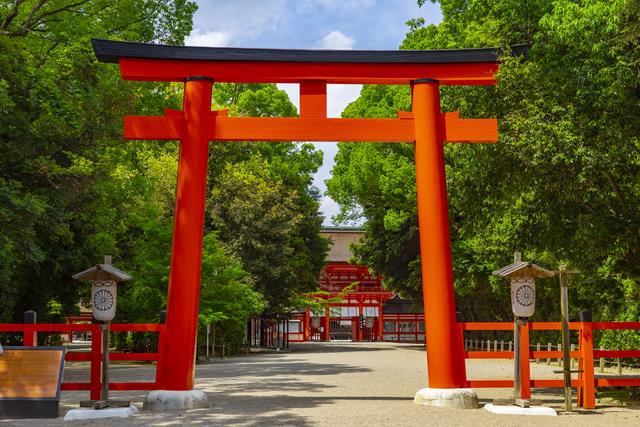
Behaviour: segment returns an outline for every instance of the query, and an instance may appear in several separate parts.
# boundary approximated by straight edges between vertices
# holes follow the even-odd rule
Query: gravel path
[[[447,426],[510,425],[516,426],[551,425],[567,426],[588,425],[640,425],[640,408],[604,406],[594,411],[581,411],[579,415],[553,417],[534,417],[491,414],[484,410],[455,410],[418,406],[413,403],[413,393],[426,385],[425,353],[421,345],[385,343],[351,343],[333,342],[293,344],[291,351],[256,354],[197,365],[197,388],[207,392],[212,405],[209,409],[167,414],[141,413],[127,420],[110,420],[90,425],[118,425],[127,424],[180,425],[186,424],[252,426],[269,425],[324,426],[390,426],[439,425]],[[469,378],[509,378],[512,373],[511,361],[497,360],[470,360],[467,365]],[[113,366],[113,381],[150,379],[154,369],[149,367]],[[561,390],[546,390],[533,394],[547,405],[560,409],[563,403]],[[480,389],[476,392],[484,404],[497,397],[510,397],[510,389]],[[531,363],[532,375],[537,378],[558,378],[552,371],[558,366]],[[78,400],[87,398],[86,393],[64,392],[63,397],[63,412],[77,405]],[[63,420],[48,420],[0,421],[0,425],[61,425]],[[114,392],[113,397],[128,398],[136,405],[141,405],[145,392]],[[68,380],[83,375],[77,366],[64,373]]]

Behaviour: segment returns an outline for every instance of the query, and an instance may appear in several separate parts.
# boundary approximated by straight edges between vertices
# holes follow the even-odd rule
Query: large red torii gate
[[[208,152],[208,141],[341,141],[414,143],[425,319],[430,388],[463,388],[467,386],[463,351],[455,331],[456,316],[443,147],[443,142],[497,142],[497,119],[460,119],[457,113],[440,112],[439,85],[493,85],[498,67],[498,50],[480,49],[426,51],[349,51],[215,48],[155,45],[93,39],[94,52],[100,61],[119,64],[122,77],[128,80],[185,82],[183,110],[166,110],[164,117],[125,117],[124,139],[153,140],[180,140],[180,151],[167,312],[166,336],[158,365],[159,385],[166,390],[191,390],[193,386]],[[226,110],[210,111],[213,81],[218,82],[300,83],[300,118],[228,117]],[[404,84],[412,86],[412,112],[399,112],[397,119],[335,119],[326,117],[326,85],[332,83],[357,84]]]

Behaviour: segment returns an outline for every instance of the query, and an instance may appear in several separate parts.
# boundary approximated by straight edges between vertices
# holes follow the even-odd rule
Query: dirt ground
[[[640,425],[640,407],[604,405],[593,411],[581,411],[577,414],[552,417],[513,416],[492,414],[482,409],[470,410],[444,409],[415,405],[412,398],[417,390],[426,386],[426,368],[424,348],[420,345],[405,344],[332,342],[292,344],[291,351],[263,353],[199,364],[196,371],[196,387],[208,393],[211,408],[177,413],[140,413],[126,420],[114,419],[99,422],[93,421],[90,425],[130,425],[135,424],[168,426],[184,424],[250,426],[292,425],[299,426],[416,426],[420,425],[475,426],[481,425],[518,426],[634,425]],[[467,362],[468,378],[507,379],[512,375],[512,362],[504,360],[472,360]],[[153,374],[152,366],[112,366],[112,381],[150,380]],[[534,390],[534,398],[542,399],[545,405],[560,409],[563,405],[562,390]],[[481,403],[489,403],[494,398],[511,397],[511,389],[477,389]],[[0,425],[65,425],[60,417],[54,420],[0,420]],[[531,363],[532,376],[536,378],[558,378],[553,372],[557,365]],[[79,400],[88,398],[87,393],[64,392],[61,413],[77,406]],[[141,408],[145,392],[114,392],[112,398],[126,398]],[[67,380],[85,378],[87,368],[77,364],[64,372]],[[90,423],[71,422],[77,426]]]

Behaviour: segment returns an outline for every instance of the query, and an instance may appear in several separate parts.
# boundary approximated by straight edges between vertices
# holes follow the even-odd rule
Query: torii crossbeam
[[[158,384],[164,390],[191,390],[193,386],[207,168],[209,141],[314,141],[397,142],[414,143],[420,236],[429,382],[431,388],[463,388],[467,386],[462,340],[457,333],[443,148],[443,142],[497,142],[497,119],[460,119],[457,113],[440,112],[439,85],[493,85],[498,67],[498,51],[494,49],[423,51],[346,51],[215,48],[154,45],[93,39],[94,52],[100,61],[119,64],[122,77],[128,80],[185,82],[183,111],[167,110],[161,117],[125,117],[124,139],[180,140],[180,152],[165,338],[158,363]],[[210,111],[213,81],[220,82],[300,83],[300,118],[229,117],[226,111]],[[360,84],[404,84],[412,86],[412,112],[399,112],[396,119],[335,119],[326,117],[326,85],[331,83]]]

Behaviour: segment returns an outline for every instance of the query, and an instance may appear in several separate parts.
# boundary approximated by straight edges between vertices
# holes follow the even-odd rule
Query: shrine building
[[[282,330],[290,342],[313,341],[335,341],[339,340],[366,341],[425,342],[424,317],[421,311],[416,313],[413,301],[402,299],[392,291],[385,289],[382,284],[382,277],[371,273],[367,266],[356,265],[349,262],[353,256],[350,245],[358,242],[364,237],[364,230],[359,228],[345,227],[325,227],[321,232],[322,236],[330,240],[331,244],[326,264],[319,276],[319,291],[313,297],[330,301],[323,310],[314,310],[308,307],[302,308],[292,313],[288,323]]]

